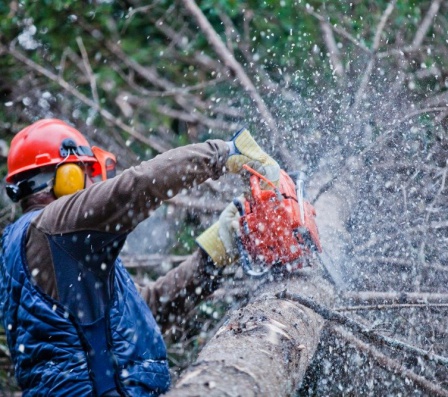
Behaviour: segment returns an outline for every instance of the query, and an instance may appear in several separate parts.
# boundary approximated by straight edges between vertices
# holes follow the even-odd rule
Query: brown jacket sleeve
[[[62,197],[49,205],[33,223],[36,228],[47,234],[67,233],[82,230],[102,231],[121,234],[131,231],[142,221],[148,217],[151,211],[159,206],[163,200],[171,198],[182,190],[202,183],[209,178],[218,179],[223,173],[229,150],[226,143],[220,140],[211,140],[204,143],[189,145],[168,151],[148,161],[143,162],[138,166],[129,168],[115,178],[99,183],[72,195]]]
[[[198,249],[182,263],[177,267],[155,281],[138,287],[142,296],[147,303],[154,315],[159,326],[164,330],[174,324],[180,324],[182,321],[182,315],[189,312],[198,303],[218,288],[220,283],[222,268],[218,268],[210,261],[209,263],[207,254],[203,251]]]
[[[204,143],[189,145],[171,150],[160,155],[151,160],[142,162],[139,166],[129,168],[115,178],[94,185],[72,195],[62,197],[46,206],[40,214],[33,220],[27,233],[26,252],[30,273],[42,290],[54,298],[58,300],[58,289],[48,240],[48,236],[83,231],[105,232],[120,235],[124,235],[134,229],[138,224],[149,216],[151,211],[159,206],[163,200],[171,198],[182,190],[201,183],[210,178],[216,179],[223,174],[229,151],[227,144],[220,140],[211,140]],[[177,282],[170,282],[172,276],[168,276],[158,284],[159,291],[169,288],[177,288]],[[188,271],[181,277],[200,276],[201,272]],[[193,260],[189,267],[200,266],[200,261]],[[160,291],[154,295],[163,295]]]

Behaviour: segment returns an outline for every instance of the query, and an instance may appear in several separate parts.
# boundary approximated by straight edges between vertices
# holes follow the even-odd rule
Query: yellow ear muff
[[[83,189],[84,189],[85,185],[85,174],[81,167],[76,164],[72,163],[66,163],[61,165],[56,169],[54,182],[53,187],[54,194],[58,198],[62,196],[71,194]]]

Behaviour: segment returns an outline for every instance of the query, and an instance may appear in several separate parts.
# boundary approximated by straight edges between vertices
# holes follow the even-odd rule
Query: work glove
[[[234,203],[231,203],[224,209],[219,218],[219,220],[203,232],[196,240],[197,244],[205,251],[214,262],[216,266],[221,267],[233,263],[238,256],[238,251],[236,238],[239,233],[240,226],[239,221],[240,215],[238,210]],[[239,200],[244,206],[244,198],[240,198]]]
[[[226,168],[233,173],[240,173],[243,169],[243,165],[249,163],[253,166],[255,165],[259,172],[276,185],[277,185],[280,177],[280,168],[276,161],[264,152],[251,135],[247,129],[241,129],[232,137],[231,141],[227,142],[230,148],[230,155],[226,163]]]

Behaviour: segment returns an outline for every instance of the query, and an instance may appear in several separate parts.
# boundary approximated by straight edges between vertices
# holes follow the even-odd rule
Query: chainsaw
[[[250,173],[250,197],[242,204],[238,199],[233,200],[240,214],[240,228],[237,238],[237,243],[243,270],[246,274],[255,277],[263,276],[273,268],[285,268],[290,272],[307,266],[316,253],[322,251],[317,226],[315,220],[316,213],[314,207],[304,199],[304,180],[302,172],[291,176],[283,170],[281,170],[278,187],[262,175],[245,164],[244,168]],[[256,264],[257,269],[262,269],[257,271],[252,264]],[[272,189],[265,189],[268,184]],[[296,176],[296,182],[291,178]]]

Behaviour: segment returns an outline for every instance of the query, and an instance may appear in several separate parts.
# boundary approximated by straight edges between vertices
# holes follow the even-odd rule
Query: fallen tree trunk
[[[333,290],[318,274],[303,274],[288,279],[271,280],[258,287],[246,306],[234,311],[200,353],[196,362],[185,371],[171,391],[165,395],[170,397],[187,396],[289,396],[294,394],[302,380],[319,342],[321,330],[325,321],[312,310],[294,301],[277,298],[276,295],[285,289],[314,299],[331,307],[333,300]]]

